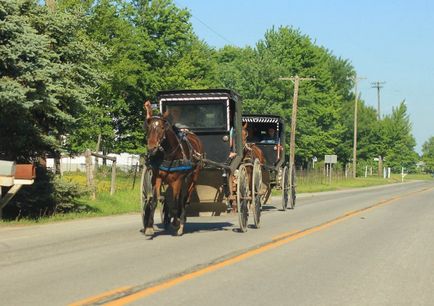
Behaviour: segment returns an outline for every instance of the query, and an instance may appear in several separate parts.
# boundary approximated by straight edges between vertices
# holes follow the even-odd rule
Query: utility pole
[[[380,89],[384,87],[382,85],[386,83],[383,81],[377,81],[370,84],[373,85],[370,87],[378,89],[377,90],[377,96],[378,110],[377,108],[378,116],[378,120],[381,120],[380,107]],[[380,178],[383,174],[383,159],[381,155],[379,155],[378,160],[379,158],[378,165],[378,176],[380,176]]]
[[[372,86],[370,87],[378,89],[377,90],[377,99],[378,107],[377,105],[378,120],[382,119],[381,118],[380,107],[380,89],[384,87],[382,85],[386,83],[383,81],[376,81],[371,83]]]
[[[357,75],[354,76],[350,78],[354,83],[355,89],[355,97],[354,118],[354,130],[353,151],[353,178],[356,178],[357,162],[357,131],[358,117],[357,119],[358,111],[358,97],[357,86],[359,81],[367,78],[363,77],[357,77]]]
[[[300,81],[311,81],[316,79],[314,78],[306,77],[302,78],[297,75],[293,77],[282,77],[278,79],[286,81],[288,80],[293,82],[294,84],[293,106],[292,111],[291,123],[290,146],[290,169],[289,167],[290,173],[290,179],[291,181],[293,168],[295,166],[294,162],[295,158],[295,142],[296,122],[297,118],[298,100],[298,94]]]

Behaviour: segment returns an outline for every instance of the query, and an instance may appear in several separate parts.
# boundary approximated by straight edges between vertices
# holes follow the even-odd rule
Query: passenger
[[[168,107],[168,115],[167,120],[174,126],[180,129],[187,128],[189,128],[187,126],[181,123],[181,116],[182,112],[180,107],[178,106],[172,106]]]
[[[261,143],[265,143],[274,144],[278,143],[277,138],[276,131],[273,127],[269,127],[266,134],[261,141]]]
[[[259,142],[259,139],[257,135],[257,131],[251,127],[248,127],[247,130],[247,136],[246,141],[250,143],[254,143]]]
[[[231,160],[237,155],[236,151],[235,140],[235,132],[233,127],[231,127],[229,134],[229,140],[230,152],[228,158],[230,160]]]

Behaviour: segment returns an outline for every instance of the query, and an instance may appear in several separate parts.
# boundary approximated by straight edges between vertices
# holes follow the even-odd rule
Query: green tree
[[[46,8],[31,0],[21,0],[19,1],[0,1],[0,19],[2,26],[0,33],[0,121],[1,126],[0,133],[1,143],[0,154],[9,159],[25,160],[48,153],[54,154],[62,149],[60,137],[72,133],[77,127],[77,120],[94,98],[93,94],[98,86],[101,76],[93,65],[99,62],[101,57],[101,47],[88,40],[81,30],[82,25],[87,21],[82,15],[59,12],[50,13]]]
[[[425,163],[426,164],[425,169],[430,172],[434,172],[434,136],[432,136],[423,144],[422,149],[422,159]]]
[[[61,151],[65,148],[64,143],[65,136],[72,135],[80,128],[79,120],[93,104],[101,81],[104,77],[97,68],[104,54],[105,48],[91,41],[84,31],[88,18],[81,12],[67,12],[51,7],[50,11],[35,0],[19,0],[17,1],[0,1],[0,157],[21,162],[34,160],[38,157],[44,157],[49,154],[59,157]],[[45,213],[52,213],[61,206],[66,207],[74,206],[73,197],[79,193],[72,192],[74,188],[68,187],[48,174],[45,168],[37,168],[37,182],[17,196],[7,207],[10,211],[21,211],[23,215],[38,217]]]
[[[382,130],[384,134],[384,146],[385,154],[384,154],[387,166],[392,168],[395,172],[400,172],[402,166],[410,170],[414,168],[418,159],[418,156],[414,149],[416,142],[411,132],[412,128],[409,116],[407,113],[407,108],[403,100],[398,107],[394,107],[391,114],[384,118],[382,124]]]
[[[280,81],[278,77],[295,75],[316,77],[316,81],[301,83],[299,94],[299,110],[297,126],[297,151],[296,156],[299,163],[307,163],[314,155],[319,157],[325,154],[334,153],[342,142],[345,129],[341,119],[343,103],[350,95],[351,83],[347,78],[353,74],[353,70],[348,62],[335,57],[326,49],[316,46],[308,36],[303,35],[297,30],[286,27],[266,31],[264,38],[257,43],[255,48],[238,48],[227,46],[217,52],[218,71],[218,81],[226,87],[233,88],[243,96],[243,106],[246,112],[255,113],[269,113],[278,114],[284,117],[289,127],[291,115],[293,88],[292,83]]]
[[[357,145],[357,159],[360,161],[364,160],[367,163],[363,163],[371,166],[375,166],[374,158],[376,158],[383,153],[384,134],[382,133],[381,122],[377,120],[377,111],[372,107],[365,104],[363,100],[358,100]],[[341,144],[338,146],[340,154],[339,154],[344,162],[350,162],[353,157],[354,125],[354,100],[350,100],[349,102],[345,102],[343,108],[343,114],[342,119],[343,125],[347,128]]]
[[[187,10],[177,8],[171,0],[144,0],[127,2],[119,0],[105,0],[95,1],[90,7],[86,2],[82,7],[79,0],[62,0],[69,8],[80,7],[89,14],[90,22],[87,32],[89,36],[109,49],[110,53],[101,67],[110,78],[99,88],[99,98],[93,110],[86,116],[81,118],[83,129],[76,134],[74,145],[77,151],[83,150],[85,146],[94,146],[98,134],[102,134],[102,147],[105,152],[120,152],[141,153],[145,151],[145,137],[143,129],[143,100],[154,99],[158,90],[207,87],[215,82],[214,72],[215,68],[214,51],[194,35],[189,19],[190,15]]]

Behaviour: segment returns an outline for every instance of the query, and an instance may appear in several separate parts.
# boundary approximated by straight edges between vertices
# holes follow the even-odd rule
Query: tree
[[[77,120],[93,99],[93,95],[101,77],[93,64],[100,62],[102,48],[89,40],[81,31],[81,27],[87,20],[81,15],[59,12],[50,13],[46,8],[31,0],[10,1],[0,1],[0,19],[4,25],[3,29],[0,33],[0,123],[1,127],[0,132],[1,143],[0,154],[9,159],[27,160],[46,154],[55,154],[61,150],[61,136],[74,132]]]
[[[293,87],[290,83],[279,81],[280,76],[315,76],[317,81],[302,83],[299,94],[299,111],[297,127],[297,146],[296,157],[299,164],[308,162],[314,156],[334,153],[342,142],[345,128],[341,120],[343,103],[350,97],[351,82],[346,78],[354,72],[348,62],[337,58],[324,48],[316,46],[308,36],[302,35],[299,31],[284,26],[277,29],[273,28],[265,33],[264,38],[257,43],[255,48],[238,48],[227,46],[217,52],[219,82],[225,86],[237,90],[243,97],[243,107],[247,112],[256,113],[269,113],[278,114],[284,117],[289,126],[291,116]]]
[[[119,0],[105,0],[95,1],[93,5],[77,0],[61,0],[69,9],[79,7],[89,15],[90,21],[87,33],[94,40],[104,45],[111,52],[100,68],[110,77],[98,90],[98,100],[92,112],[81,118],[83,128],[73,140],[73,148],[78,151],[95,144],[98,134],[102,134],[102,149],[107,152],[145,153],[145,137],[143,129],[143,100],[154,99],[158,90],[207,87],[214,82],[214,51],[194,35],[189,19],[190,15],[187,10],[178,8],[169,0],[140,0],[127,2]]]
[[[430,172],[434,172],[434,136],[432,136],[423,144],[422,149],[422,159],[425,163],[425,169]]]
[[[33,161],[39,157],[43,158],[48,154],[58,158],[63,149],[65,136],[74,135],[79,127],[80,119],[92,105],[98,88],[104,76],[97,68],[106,48],[92,42],[83,30],[88,20],[86,16],[79,12],[68,12],[46,7],[33,0],[19,0],[17,1],[0,1],[0,158],[19,161]],[[21,192],[6,208],[10,211],[20,211],[21,215],[38,217],[45,213],[52,213],[61,206],[66,207],[70,204],[74,206],[73,197],[80,193],[71,192],[75,187],[70,188],[49,174],[45,168],[37,167],[37,180],[32,186]]]
[[[387,166],[392,168],[395,172],[400,172],[402,167],[409,169],[414,169],[415,166],[418,159],[418,156],[414,149],[416,142],[411,132],[412,126],[407,112],[407,108],[403,100],[398,107],[394,107],[391,114],[384,118],[382,124],[382,130],[384,134],[384,154]]]

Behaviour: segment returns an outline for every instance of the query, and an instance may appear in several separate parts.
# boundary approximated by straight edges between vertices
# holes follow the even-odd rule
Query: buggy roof
[[[162,91],[158,92],[157,97],[158,100],[164,99],[171,100],[189,100],[197,98],[205,99],[208,98],[228,98],[233,101],[241,103],[241,97],[235,92],[231,90],[227,89],[189,89],[187,90],[182,90]]]

